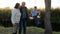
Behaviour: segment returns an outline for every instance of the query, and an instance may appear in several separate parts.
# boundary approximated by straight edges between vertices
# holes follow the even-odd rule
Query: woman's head
[[[20,3],[16,3],[14,8],[18,9],[19,7],[20,9]]]

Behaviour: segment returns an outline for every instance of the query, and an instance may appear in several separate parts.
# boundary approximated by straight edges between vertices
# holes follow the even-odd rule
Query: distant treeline
[[[11,27],[12,26],[11,21],[11,10],[13,9],[4,8],[6,9],[0,9],[0,25],[7,27]],[[58,31],[60,31],[60,9],[58,8],[54,9],[51,9],[51,22],[53,30]],[[41,24],[38,26],[44,28],[44,20],[45,10],[43,8],[42,10],[40,9],[37,10],[41,11],[41,19],[40,17]],[[35,24],[29,23],[27,23],[27,26],[35,26]],[[30,13],[32,9],[33,8],[29,9],[28,8],[28,13]],[[28,22],[28,21],[27,20],[27,22]]]

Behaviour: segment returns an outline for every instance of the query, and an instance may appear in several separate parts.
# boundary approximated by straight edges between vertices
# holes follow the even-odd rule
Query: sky
[[[26,5],[28,8],[36,6],[39,8],[45,8],[45,5],[44,0],[0,0],[0,8],[3,8],[8,7],[13,8],[17,2],[21,4],[23,1],[26,2]],[[60,8],[60,0],[51,0],[52,2],[51,3],[51,7],[55,8],[58,7]]]

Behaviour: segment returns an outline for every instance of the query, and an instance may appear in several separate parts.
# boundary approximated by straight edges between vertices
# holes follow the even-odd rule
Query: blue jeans
[[[21,34],[23,28],[23,33],[26,34],[26,19],[21,19],[20,23],[19,24],[19,34]]]
[[[40,25],[40,20],[38,18],[34,20],[36,25],[38,25],[36,26]]]
[[[33,16],[34,18],[34,22],[37,26],[40,25],[40,19],[35,16]]]

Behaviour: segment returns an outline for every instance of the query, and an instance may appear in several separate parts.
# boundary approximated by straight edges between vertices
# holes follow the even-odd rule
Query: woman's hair
[[[16,8],[18,8],[20,4],[18,3],[16,3],[14,8],[18,9]]]

